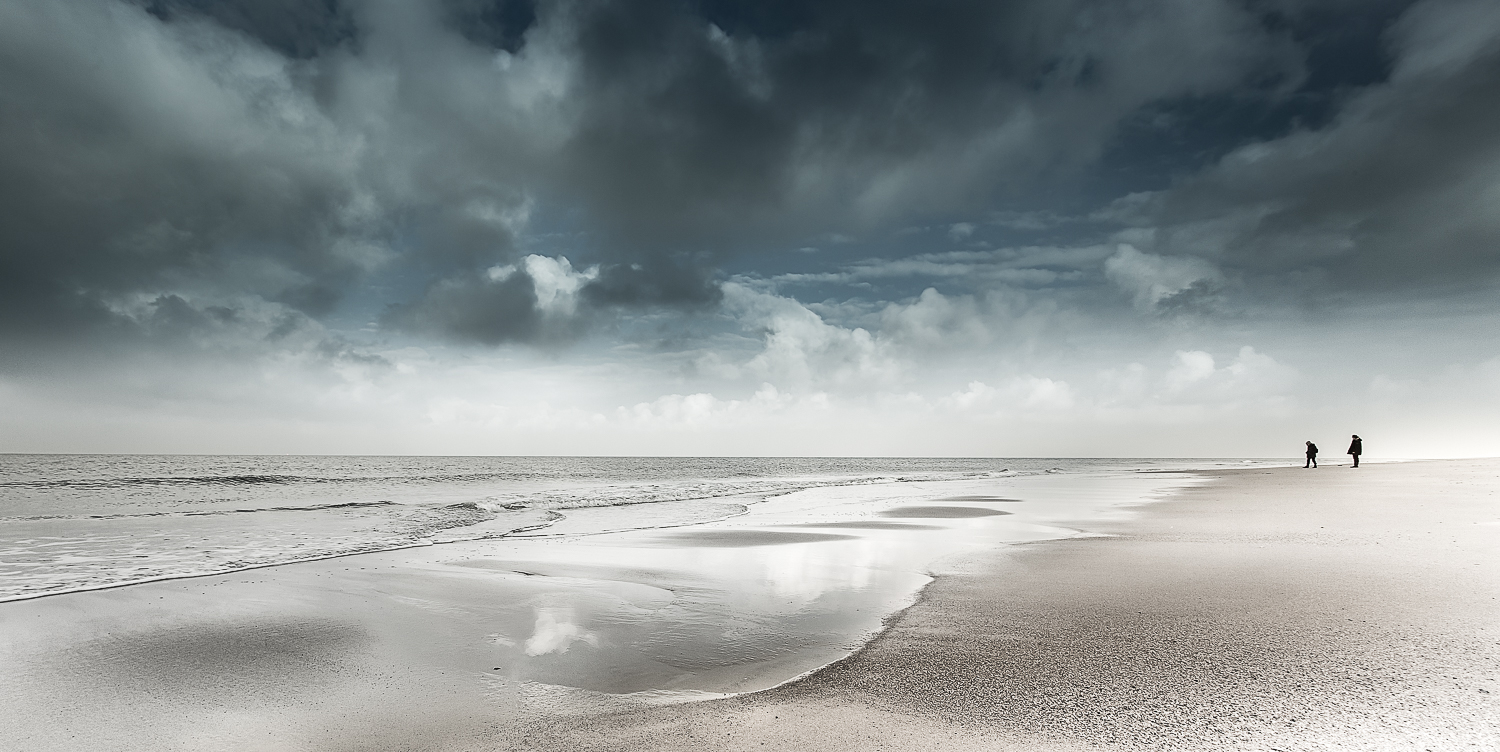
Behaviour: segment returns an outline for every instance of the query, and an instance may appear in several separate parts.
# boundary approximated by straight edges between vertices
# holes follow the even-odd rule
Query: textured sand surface
[[[1144,509],[1138,518],[1096,529],[1114,536],[1016,546],[971,562],[963,573],[941,578],[878,639],[857,655],[793,684],[755,695],[514,728],[475,748],[583,750],[648,749],[964,750],[968,749],[1277,750],[1495,750],[1500,742],[1500,461],[1484,460],[1219,472],[1216,481]]]

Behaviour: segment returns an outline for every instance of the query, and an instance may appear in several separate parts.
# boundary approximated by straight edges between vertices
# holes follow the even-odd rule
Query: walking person
[[[1306,441],[1306,457],[1307,461],[1305,465],[1305,469],[1309,467],[1313,468],[1317,468],[1317,461],[1318,447],[1311,441]]]
[[[1357,435],[1352,435],[1352,441],[1346,453],[1352,456],[1353,460],[1353,467],[1359,467],[1359,460],[1362,453],[1362,439]]]

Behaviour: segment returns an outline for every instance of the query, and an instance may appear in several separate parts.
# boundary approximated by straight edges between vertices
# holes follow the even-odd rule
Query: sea
[[[759,502],[811,488],[1008,477],[1054,473],[1173,470],[1271,464],[1262,460],[906,458],[416,457],[342,456],[58,455],[0,455],[0,602],[397,549],[485,539],[583,535],[632,529],[681,527],[742,515]]]

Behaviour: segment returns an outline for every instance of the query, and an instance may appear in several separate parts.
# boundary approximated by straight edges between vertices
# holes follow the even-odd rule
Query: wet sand
[[[689,749],[928,750],[1500,750],[1500,460],[1279,469],[1212,473],[1218,480],[1144,509],[1138,518],[1092,528],[1115,536],[1036,543],[970,558],[964,570],[942,577],[863,652],[800,681],[765,693],[521,728],[492,748],[552,750]]]
[[[882,619],[910,605],[923,587],[964,556],[1012,543],[1078,534],[1059,520],[1106,518],[1192,480],[1127,472],[1104,476],[1054,475],[819,488],[755,503],[738,517],[694,525],[585,535],[538,532],[508,539],[450,543],[0,604],[0,726],[0,747],[29,750],[439,750],[527,748],[509,729],[546,725],[571,727],[580,719],[770,688],[846,657],[882,629]],[[998,514],[985,491],[1027,499]],[[652,508],[636,514],[650,525]]]
[[[701,526],[570,539],[458,544],[0,605],[0,705],[0,749],[505,750],[654,750],[1489,749],[1500,748],[1500,461],[1459,461],[1212,473],[1209,484],[1183,484],[1171,500],[1100,512],[1107,499],[1143,502],[1153,479],[1027,478],[958,494],[911,485],[873,507],[864,488],[824,493],[821,507],[759,505],[743,518]],[[759,689],[848,653],[842,642],[902,604],[932,574],[937,578],[882,634],[849,658],[773,689],[713,699],[716,692]],[[1107,535],[1004,545],[1066,534],[1071,515],[1076,529]]]

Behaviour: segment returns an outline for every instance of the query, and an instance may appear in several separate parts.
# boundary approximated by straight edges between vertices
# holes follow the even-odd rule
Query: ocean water
[[[1248,461],[1021,459],[433,457],[49,455],[0,455],[0,602],[370,552],[484,539],[569,535],[689,525],[738,516],[764,500],[811,488],[1103,471],[1239,466]]]

